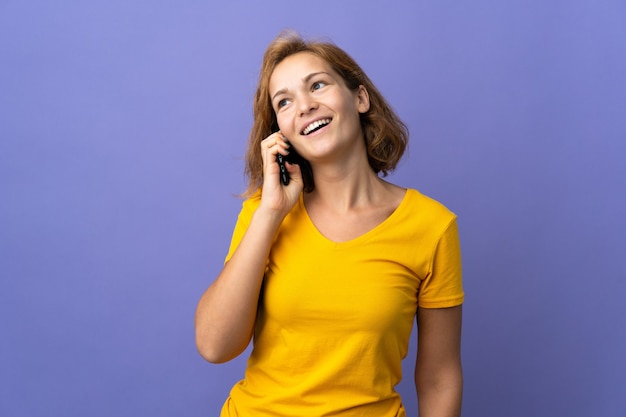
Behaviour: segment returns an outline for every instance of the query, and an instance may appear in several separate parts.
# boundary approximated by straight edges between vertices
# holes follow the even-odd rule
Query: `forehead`
[[[334,77],[340,78],[327,61],[312,53],[308,52],[300,52],[286,58],[276,66],[270,77],[269,84],[270,93],[279,89],[288,88],[292,85],[302,83],[304,78],[310,74],[318,72],[325,72]]]

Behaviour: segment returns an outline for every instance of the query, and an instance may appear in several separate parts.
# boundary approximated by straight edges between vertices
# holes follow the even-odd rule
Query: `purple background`
[[[464,416],[626,416],[626,162],[626,2],[614,0],[512,0],[368,2],[361,1],[275,2],[125,1],[0,1],[0,416],[216,416],[232,384],[242,376],[246,355],[224,365],[209,365],[194,350],[193,315],[198,298],[221,268],[240,203],[233,195],[243,190],[242,157],[251,118],[251,101],[264,48],[281,29],[292,26],[306,35],[330,37],[357,59],[411,128],[411,150],[391,179],[437,198],[459,214],[466,293],[463,348],[465,379]],[[412,379],[413,344],[400,388],[410,415],[417,415]]]

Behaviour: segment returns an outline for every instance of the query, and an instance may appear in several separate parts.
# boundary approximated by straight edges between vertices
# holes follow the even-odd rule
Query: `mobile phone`
[[[280,169],[280,180],[282,185],[287,186],[290,181],[290,177],[286,167],[285,162],[288,162],[292,164],[298,164],[301,170],[304,186],[304,192],[311,192],[314,188],[313,176],[311,167],[308,161],[301,156],[295,149],[293,145],[289,144],[289,155],[283,155],[279,153],[275,156]],[[273,126],[273,132],[278,130],[277,126]]]
[[[280,169],[280,179],[282,184],[286,186],[290,181],[290,177],[286,167],[285,162],[288,162],[292,164],[298,164],[302,167],[305,161],[297,152],[293,146],[288,142],[289,146],[289,155],[283,155],[279,153],[276,155],[276,159],[279,165]]]
[[[288,185],[290,181],[290,177],[285,165],[285,163],[286,157],[279,153],[276,156],[276,158],[280,168],[280,178],[281,182],[284,186]]]

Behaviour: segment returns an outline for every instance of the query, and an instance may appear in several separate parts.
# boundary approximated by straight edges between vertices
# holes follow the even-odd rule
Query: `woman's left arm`
[[[463,384],[463,379],[461,361],[461,345],[462,305],[449,308],[418,308],[417,318],[418,328],[418,343],[415,373],[415,382],[418,399],[419,417],[459,417],[461,413],[461,407]]]

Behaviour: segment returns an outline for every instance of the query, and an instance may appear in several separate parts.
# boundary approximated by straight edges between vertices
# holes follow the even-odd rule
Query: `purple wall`
[[[0,0],[0,416],[215,416],[233,383],[242,376],[245,356],[225,365],[207,365],[194,350],[193,317],[198,298],[220,269],[240,203],[233,195],[243,190],[242,155],[251,117],[251,100],[263,49],[282,27],[295,27],[305,35],[328,36],[351,53],[363,66],[411,128],[412,142],[409,154],[391,179],[436,197],[460,215],[466,290],[463,349],[466,384],[463,416],[626,416],[626,220],[626,4],[622,1],[405,1],[396,6],[368,5],[364,1],[276,2],[187,2],[94,1],[32,2]],[[410,415],[417,415],[411,375],[414,358],[412,349],[401,388]]]

